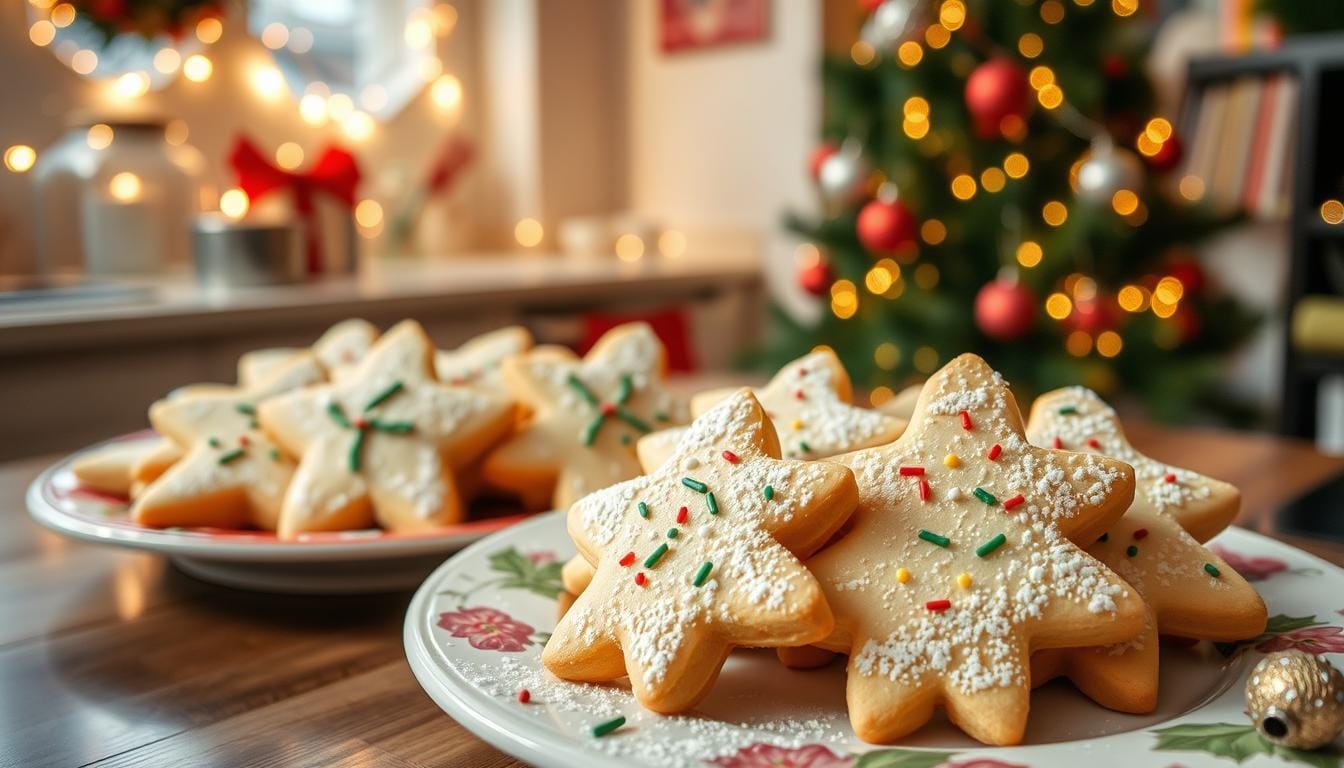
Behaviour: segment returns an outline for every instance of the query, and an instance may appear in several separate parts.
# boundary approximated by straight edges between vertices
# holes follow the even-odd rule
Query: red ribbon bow
[[[304,172],[290,172],[276,166],[247,138],[239,136],[228,158],[229,165],[236,173],[239,186],[252,201],[258,201],[277,189],[289,189],[292,195],[295,211],[306,227],[306,264],[309,274],[320,274],[322,265],[320,241],[315,219],[314,197],[317,192],[325,193],[353,210],[356,200],[356,189],[360,180],[360,173],[355,156],[339,147],[328,147],[322,151],[313,167]]]

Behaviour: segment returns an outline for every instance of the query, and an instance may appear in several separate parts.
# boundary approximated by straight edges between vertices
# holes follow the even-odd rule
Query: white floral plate
[[[82,486],[70,469],[78,459],[111,443],[157,440],[153,432],[145,431],[93,446],[61,459],[36,478],[27,491],[27,507],[35,520],[58,533],[96,543],[140,549],[168,555],[182,570],[207,581],[238,588],[291,593],[340,593],[377,592],[414,588],[446,555],[526,517],[519,515],[472,520],[433,532],[395,533],[377,529],[305,534],[293,541],[283,541],[270,532],[205,528],[150,529],[128,519],[129,499]]]
[[[1279,749],[1260,739],[1243,713],[1246,672],[1264,652],[1294,648],[1335,656],[1344,652],[1344,571],[1290,546],[1241,529],[1228,529],[1213,545],[1223,558],[1257,586],[1269,607],[1270,623],[1264,636],[1238,644],[1163,644],[1159,709],[1142,717],[1103,710],[1060,680],[1035,691],[1025,745],[990,749],[971,741],[945,722],[934,722],[898,747],[874,747],[855,738],[845,714],[843,664],[812,671],[787,671],[769,651],[735,651],[710,695],[689,715],[665,718],[640,709],[625,684],[602,686],[567,683],[550,676],[539,664],[540,651],[557,619],[561,563],[574,553],[559,513],[550,513],[493,535],[453,556],[427,579],[410,604],[404,626],[405,651],[418,681],[442,708],[479,737],[525,761],[542,766],[627,766],[710,765],[722,768],[935,768],[1203,766],[1306,764],[1323,768],[1341,764],[1339,751],[1305,753]],[[591,736],[592,726],[623,715],[627,724],[602,738]],[[525,688],[531,700],[518,701]]]

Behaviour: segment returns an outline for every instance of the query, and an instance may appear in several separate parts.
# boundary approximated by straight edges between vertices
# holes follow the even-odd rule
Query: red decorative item
[[[676,307],[645,313],[591,313],[584,316],[583,336],[577,352],[584,354],[608,331],[619,325],[631,322],[647,322],[666,349],[668,369],[673,372],[694,372],[697,368],[690,337],[689,322],[686,311]]]
[[[898,200],[887,201],[876,199],[869,202],[861,209],[856,222],[857,236],[862,245],[871,253],[882,254],[894,253],[913,243],[917,229],[917,219],[910,209]]]
[[[990,139],[999,135],[1001,122],[1007,117],[1014,116],[1025,119],[1030,109],[1031,104],[1027,74],[1014,62],[1006,58],[994,58],[979,65],[967,79],[964,94],[967,107],[973,119],[976,134],[983,139]]]
[[[858,4],[861,10],[866,14],[870,14],[876,11],[877,8],[883,4],[884,0],[859,0]]]
[[[1099,299],[1077,303],[1066,321],[1070,328],[1095,335],[1104,331],[1115,329],[1117,321],[1117,314],[1113,309],[1110,302]]]
[[[834,279],[834,273],[828,262],[823,258],[799,267],[796,277],[797,284],[808,294],[819,297],[825,295]]]
[[[1179,259],[1170,263],[1166,269],[1168,275],[1178,280],[1182,285],[1183,297],[1188,297],[1202,292],[1206,285],[1206,274],[1202,266],[1193,260],[1185,259]]]
[[[833,143],[828,141],[822,143],[813,151],[809,157],[808,166],[811,177],[814,181],[818,178],[821,166],[826,160],[839,151],[839,147]]]
[[[766,39],[769,23],[770,3],[765,0],[716,0],[710,3],[699,0],[661,0],[659,21],[661,47],[664,54],[734,43],[756,42]]]
[[[1033,329],[1036,319],[1036,300],[1030,289],[1018,282],[1005,279],[997,279],[982,286],[976,297],[974,313],[977,326],[986,336],[1001,341],[1010,341],[1022,338]]]
[[[1103,72],[1108,79],[1119,79],[1125,76],[1128,72],[1128,63],[1122,55],[1116,54],[1110,54],[1104,57],[1102,64]]]
[[[287,189],[291,192],[295,211],[307,229],[306,264],[308,274],[319,274],[322,266],[321,247],[315,213],[315,195],[320,192],[331,197],[353,210],[360,174],[355,157],[343,149],[331,146],[321,152],[315,165],[307,172],[290,172],[273,165],[249,139],[240,136],[228,158],[229,165],[236,173],[239,186],[254,203],[276,190]]]
[[[1144,158],[1147,164],[1155,171],[1164,173],[1173,169],[1179,164],[1184,154],[1183,144],[1178,136],[1173,133],[1166,141],[1162,143],[1155,154]]]

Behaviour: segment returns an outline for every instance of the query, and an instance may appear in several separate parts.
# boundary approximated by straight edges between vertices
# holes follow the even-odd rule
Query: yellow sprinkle
[[[911,577],[909,571],[903,567],[899,567],[896,573],[896,578],[899,583],[907,583]]]
[[[961,461],[956,454],[948,454],[944,459],[945,466],[952,468],[956,468],[961,465]]]
[[[795,430],[800,430],[803,426],[803,422],[799,419],[794,419],[791,423],[791,428]]]
[[[972,578],[969,573],[962,572],[957,578],[957,583],[960,588],[965,589],[969,588],[973,582]]]

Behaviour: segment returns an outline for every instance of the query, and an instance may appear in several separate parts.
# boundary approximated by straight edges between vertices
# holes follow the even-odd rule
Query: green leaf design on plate
[[[1324,626],[1326,622],[1318,621],[1315,615],[1297,617],[1280,614],[1268,618],[1265,632],[1254,638],[1239,641],[1215,643],[1215,647],[1225,656],[1231,656],[1243,648],[1258,644],[1278,635],[1310,627]]]
[[[943,764],[954,757],[956,753],[941,752],[907,749],[884,749],[867,752],[859,755],[854,768],[934,768]]]
[[[1208,724],[1182,724],[1152,731],[1159,739],[1153,751],[1196,751],[1230,759],[1238,764],[1256,755],[1264,755],[1321,768],[1337,768],[1340,764],[1340,755],[1333,751],[1304,751],[1279,746],[1263,739],[1253,726],[1249,724],[1212,723]]]
[[[560,576],[562,564],[558,562],[547,563],[539,566],[512,546],[510,548],[489,554],[488,559],[492,570],[505,574],[509,577],[500,584],[501,588],[526,590],[546,598],[555,599],[563,590]]]

